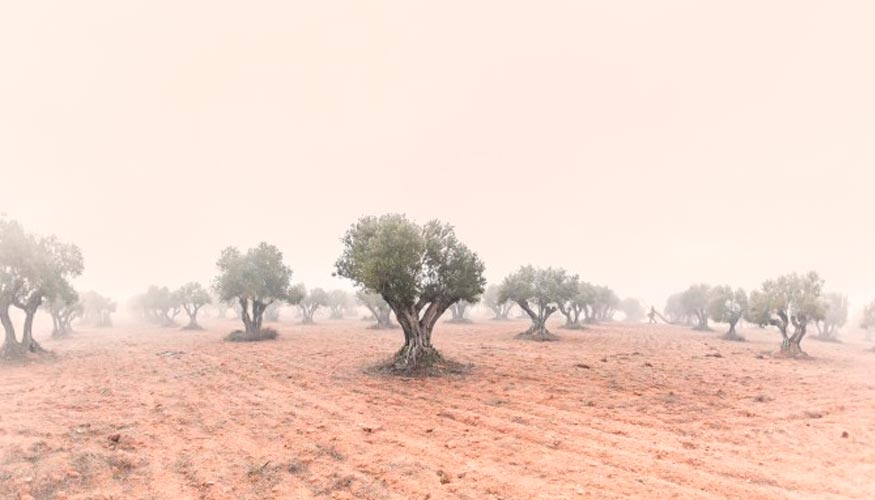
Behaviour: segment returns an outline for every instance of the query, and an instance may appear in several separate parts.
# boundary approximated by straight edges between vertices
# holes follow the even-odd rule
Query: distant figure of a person
[[[651,310],[648,314],[649,322],[649,324],[656,324],[657,322],[655,318],[657,314],[657,313],[654,306],[651,306]]]

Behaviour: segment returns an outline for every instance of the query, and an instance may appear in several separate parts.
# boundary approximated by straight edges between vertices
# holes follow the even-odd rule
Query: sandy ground
[[[73,338],[43,343],[58,354],[58,359],[25,366],[0,366],[0,498],[184,498],[489,499],[705,498],[786,499],[875,498],[875,356],[861,343],[829,344],[808,340],[803,344],[814,359],[799,361],[769,358],[778,342],[776,332],[747,331],[750,341],[739,345],[678,327],[611,324],[576,332],[559,330],[561,342],[540,344],[513,339],[524,323],[481,322],[470,325],[439,325],[434,340],[447,356],[476,366],[464,378],[408,380],[365,375],[363,368],[399,348],[402,333],[367,331],[361,321],[323,322],[318,326],[280,325],[280,339],[257,344],[231,344],[220,341],[234,323],[211,323],[208,331],[192,333],[170,329],[134,328],[77,332]]]

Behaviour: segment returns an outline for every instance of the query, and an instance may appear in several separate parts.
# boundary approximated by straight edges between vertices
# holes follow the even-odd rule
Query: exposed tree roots
[[[393,357],[367,370],[376,374],[418,378],[423,377],[437,377],[455,375],[464,375],[470,371],[471,366],[445,359],[435,348],[430,346],[420,347],[406,345],[393,356]]]
[[[181,330],[188,331],[199,331],[204,330],[204,328],[198,324],[189,324],[181,328]]]

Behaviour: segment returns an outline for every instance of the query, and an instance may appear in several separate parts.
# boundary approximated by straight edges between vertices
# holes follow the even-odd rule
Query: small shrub
[[[238,330],[231,332],[228,336],[224,337],[226,341],[233,342],[252,342],[268,340],[273,340],[278,337],[278,333],[275,329],[269,328],[264,328],[254,333],[248,333],[244,331]]]

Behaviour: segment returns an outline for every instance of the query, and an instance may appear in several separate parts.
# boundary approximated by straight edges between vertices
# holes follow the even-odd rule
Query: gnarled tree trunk
[[[17,359],[23,356],[24,350],[18,341],[16,337],[14,325],[9,314],[9,309],[10,305],[8,304],[0,304],[0,322],[4,328],[5,336],[4,344],[0,350],[0,359],[9,360]]]
[[[539,341],[553,341],[558,340],[558,337],[549,332],[546,325],[548,319],[557,309],[552,306],[540,304],[537,306],[538,310],[537,312],[532,309],[526,301],[520,301],[518,304],[522,310],[526,312],[532,322],[531,326],[525,331],[519,334],[517,337],[523,339]]]

